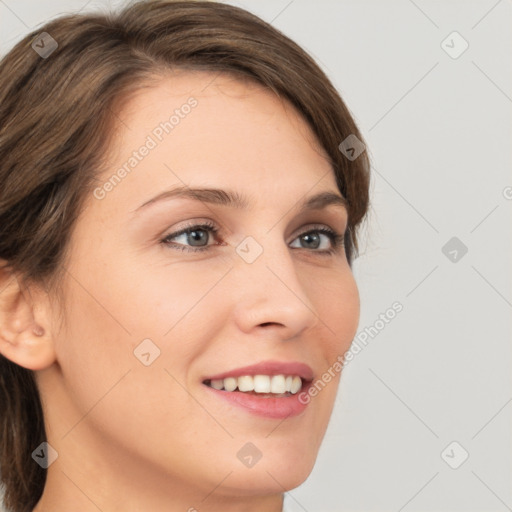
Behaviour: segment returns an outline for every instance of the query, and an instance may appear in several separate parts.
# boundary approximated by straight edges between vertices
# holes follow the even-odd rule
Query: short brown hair
[[[111,141],[117,112],[131,95],[172,69],[195,69],[234,73],[258,82],[288,101],[302,114],[330,158],[338,187],[348,203],[348,225],[344,248],[350,265],[357,248],[356,232],[368,209],[369,163],[366,151],[355,159],[346,158],[337,146],[351,134],[362,140],[356,124],[340,96],[325,74],[307,53],[282,33],[256,16],[240,8],[211,1],[157,1],[135,2],[118,12],[64,15],[51,21],[22,39],[0,62],[0,260],[0,289],[8,268],[26,282],[36,282],[52,288],[60,279],[71,230],[104,165]],[[0,355],[0,480],[5,488],[5,507],[16,512],[30,512],[42,496],[47,473],[32,460],[31,453],[46,437],[41,404],[33,373]],[[45,32],[59,44],[50,55],[42,56],[35,49]]]

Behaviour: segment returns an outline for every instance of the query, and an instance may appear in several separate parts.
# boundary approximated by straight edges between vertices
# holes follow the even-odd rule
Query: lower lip
[[[236,391],[232,392],[221,390],[217,390],[209,386],[204,386],[210,391],[220,398],[242,408],[255,415],[271,418],[280,419],[296,416],[304,412],[308,404],[304,404],[299,401],[299,395],[309,388],[309,384],[304,384],[297,394],[284,397],[268,398]]]

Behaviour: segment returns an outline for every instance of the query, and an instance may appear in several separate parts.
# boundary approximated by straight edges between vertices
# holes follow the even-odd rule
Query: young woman
[[[343,358],[355,334],[359,316],[359,297],[350,264],[357,250],[357,231],[368,209],[369,164],[360,133],[341,98],[323,72],[302,49],[270,25],[242,9],[221,3],[193,1],[135,2],[117,13],[68,15],[55,19],[23,39],[0,61],[0,465],[6,509],[14,512],[115,511],[281,512],[284,492],[300,485],[311,472],[332,411]]]

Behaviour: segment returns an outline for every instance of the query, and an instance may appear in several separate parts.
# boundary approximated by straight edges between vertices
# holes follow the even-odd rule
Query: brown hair
[[[132,3],[119,12],[65,15],[51,21],[22,39],[0,62],[0,260],[0,289],[5,285],[8,268],[25,283],[39,283],[48,291],[59,283],[71,230],[105,163],[119,110],[131,95],[174,69],[195,69],[234,73],[262,84],[295,106],[309,124],[331,160],[339,190],[348,201],[348,227],[345,239],[345,250],[350,264],[357,249],[356,232],[368,209],[369,163],[366,151],[355,159],[346,158],[337,146],[350,134],[362,139],[354,120],[333,85],[318,66],[299,46],[273,27],[245,10],[230,5],[209,1],[157,1]],[[0,481],[4,484],[6,508],[16,512],[30,512],[42,496],[47,472],[33,461],[31,454],[46,437],[41,403],[33,373],[0,355]],[[38,53],[37,48],[51,49],[51,40],[42,33],[48,33],[59,45],[48,55]]]

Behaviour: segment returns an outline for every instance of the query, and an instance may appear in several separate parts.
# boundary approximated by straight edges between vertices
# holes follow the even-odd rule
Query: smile
[[[296,375],[294,376],[281,374],[272,376],[268,375],[248,375],[237,377],[229,377],[224,379],[206,380],[205,384],[217,390],[224,390],[230,392],[237,391],[245,393],[260,394],[266,396],[287,396],[296,394],[302,387],[303,383],[301,377]]]
[[[205,379],[202,382],[214,396],[255,415],[281,419],[298,415],[306,409],[307,405],[298,400],[298,392],[307,390],[313,379],[313,373],[310,367],[301,363],[284,363],[269,361],[246,367]]]

